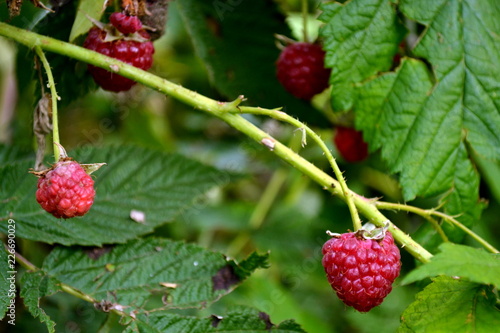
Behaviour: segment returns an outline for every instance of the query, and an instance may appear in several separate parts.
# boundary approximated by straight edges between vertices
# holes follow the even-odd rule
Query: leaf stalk
[[[52,73],[50,65],[41,47],[38,45],[34,47],[35,51],[40,59],[45,70],[47,75],[49,88],[51,92],[52,123],[53,131],[53,147],[55,162],[58,162],[60,155],[60,143],[58,123],[58,115],[57,102],[59,99],[55,86],[55,82]]]
[[[492,253],[500,253],[497,249],[484,239],[467,227],[453,217],[441,212],[434,209],[424,209],[404,204],[391,203],[387,202],[377,201],[375,204],[378,208],[386,210],[395,210],[411,212],[423,217],[433,224],[437,224],[439,227],[437,230],[440,234],[444,241],[448,241],[447,237],[444,233],[442,229],[437,222],[432,216],[438,217],[445,221],[454,225],[463,231],[472,238],[478,242],[482,246],[487,250]]]

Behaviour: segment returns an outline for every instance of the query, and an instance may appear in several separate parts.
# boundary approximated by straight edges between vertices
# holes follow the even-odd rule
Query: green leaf
[[[0,251],[0,319],[7,317],[6,321],[15,320],[15,300],[16,292],[15,283],[16,279],[15,266],[15,261],[13,255],[9,254],[2,248]],[[9,316],[10,312],[9,306],[10,308],[14,307],[13,314],[14,317]],[[5,246],[2,242],[1,247]]]
[[[496,0],[486,0],[478,2],[474,0],[455,1],[445,0],[434,1],[434,0],[421,1],[401,0],[401,11],[409,18],[424,24],[427,28],[413,51],[416,56],[426,58],[432,65],[437,80],[445,86],[442,97],[448,100],[448,107],[434,110],[439,113],[457,112],[458,116],[455,126],[457,130],[453,135],[460,136],[465,129],[467,136],[467,140],[477,152],[488,158],[500,160],[500,97],[497,79],[500,75],[500,69],[494,59],[500,58],[500,40],[497,35],[499,28],[497,19],[500,15],[500,8]]]
[[[255,252],[253,252],[243,261],[239,264],[231,260],[231,265],[235,274],[242,280],[248,277],[258,268],[269,268],[268,259],[269,255],[260,255]]]
[[[290,35],[290,31],[284,23],[284,19],[278,11],[274,2],[262,0],[244,1],[232,1],[218,0],[214,1],[194,0],[184,0],[175,3],[190,35],[196,52],[206,65],[209,77],[220,93],[229,99],[233,99],[243,94],[251,105],[270,107],[283,106],[286,112],[298,116],[301,120],[314,124],[325,125],[325,120],[321,113],[313,109],[309,103],[299,100],[286,92],[277,79],[275,63],[279,56],[280,51],[275,45],[275,34]]]
[[[447,275],[447,276],[464,278],[472,282],[483,284],[491,284],[498,288],[500,285],[500,256],[487,253],[485,251],[467,246],[449,243],[444,243],[439,246],[440,252],[433,257],[430,262],[422,265],[413,270],[403,279],[402,283],[407,284],[429,277],[433,277],[439,275]]]
[[[479,220],[482,211],[486,206],[486,202],[479,199],[479,193],[480,177],[475,167],[469,159],[464,142],[461,142],[457,158],[457,162],[454,170],[452,190],[440,200],[446,213],[451,216],[455,216],[460,222],[469,227],[473,226],[475,222]],[[446,223],[443,228],[451,240],[458,241],[462,239],[463,232],[452,225]]]
[[[101,0],[80,0],[78,6],[76,16],[70,33],[69,42],[73,43],[80,36],[87,33],[93,25],[87,16],[99,21],[101,16],[104,12],[105,6],[104,2]]]
[[[201,307],[232,291],[252,270],[267,267],[267,255],[261,256],[253,254],[239,265],[234,261],[226,259],[222,254],[209,251],[197,245],[157,238],[133,241],[119,246],[84,250],[76,248],[56,248],[45,260],[43,268],[49,275],[91,296],[99,302],[106,301],[134,308],[178,308]]]
[[[335,2],[323,4],[321,8],[323,12],[319,19],[326,23],[319,33],[324,39],[324,48],[326,52],[325,64],[332,69],[330,82],[332,86],[332,105],[334,110],[350,110],[353,106],[356,97],[355,84],[363,81],[381,71],[388,71],[392,64],[392,59],[398,49],[398,45],[403,38],[405,31],[397,19],[395,8],[388,0],[357,0],[342,4]]]
[[[411,19],[418,21],[426,26],[413,53],[428,60],[432,66],[434,77],[429,79],[425,65],[411,59],[404,61],[395,74],[384,75],[363,86],[359,92],[360,100],[356,107],[356,119],[358,128],[363,130],[372,150],[382,148],[382,154],[392,171],[400,173],[405,200],[410,200],[418,196],[431,196],[449,192],[443,200],[445,212],[452,215],[461,214],[459,220],[469,227],[478,218],[483,207],[479,200],[479,175],[469,159],[468,146],[489,159],[500,160],[500,96],[495,79],[500,76],[500,70],[492,60],[500,56],[500,41],[496,36],[499,24],[492,18],[500,15],[500,9],[494,1],[485,1],[480,4],[474,1],[405,1],[401,2],[401,11]],[[460,240],[460,231],[453,231],[450,238],[456,241]]]
[[[104,162],[108,164],[92,175],[95,179],[96,197],[93,207],[84,217],[64,220],[55,218],[43,210],[35,200],[35,193],[37,180],[35,176],[28,174],[28,169],[34,165],[32,161],[8,164],[0,168],[0,203],[1,219],[13,218],[16,222],[17,236],[47,243],[60,243],[66,245],[101,245],[107,243],[122,243],[126,241],[151,232],[157,227],[176,218],[181,219],[189,219],[189,214],[197,214],[202,196],[210,189],[227,184],[230,179],[230,175],[181,156],[142,148],[121,146],[117,147],[80,149],[69,154],[78,162],[85,163]],[[134,220],[130,217],[133,210],[145,213],[145,221]],[[6,224],[0,224],[0,231],[6,232]]]
[[[500,183],[496,180],[500,179],[500,163],[496,161],[492,161],[483,157],[475,152],[473,152],[473,160],[475,164],[478,168],[480,172],[482,179],[487,183],[488,187],[491,192],[493,198],[498,202],[500,202]]]
[[[232,311],[223,316],[218,316],[214,315],[207,318],[201,318],[182,316],[162,311],[154,312],[146,314],[138,314],[137,319],[123,332],[158,333],[170,333],[185,332],[196,333],[227,332],[266,333],[270,332],[291,333],[305,333],[298,324],[290,320],[285,321],[277,325],[272,324],[269,317],[266,313],[257,311],[252,309],[241,309],[243,310]]]
[[[61,289],[57,286],[58,281],[46,275],[43,272],[39,271],[37,272],[28,272],[24,274],[21,280],[22,287],[20,295],[23,299],[25,304],[29,311],[35,318],[39,318],[41,322],[46,324],[49,333],[55,332],[55,324],[40,306],[39,302],[42,297],[54,294]]]
[[[356,120],[358,128],[362,129],[371,150],[382,148],[382,158],[386,160],[391,172],[400,174],[400,180],[405,200],[411,200],[418,196],[431,196],[449,192],[444,199],[444,210],[451,215],[462,214],[458,219],[468,227],[478,218],[483,207],[479,201],[479,176],[469,159],[465,143],[462,139],[462,129],[456,125],[462,123],[462,111],[457,99],[461,93],[459,87],[455,86],[455,77],[433,86],[425,65],[420,61],[404,58],[396,73],[389,73],[369,82],[360,88],[358,101],[356,107]],[[459,241],[462,233],[457,230],[449,235],[451,240]],[[449,226],[444,227],[450,230]]]
[[[405,310],[401,318],[402,323],[397,332],[453,332],[460,333],[464,332],[489,333],[495,331],[500,325],[500,312],[495,307],[496,298],[489,288],[472,282],[444,277],[437,278],[421,292],[416,297],[416,301]]]
[[[23,160],[28,159],[29,153],[25,152],[24,152],[17,147],[15,146],[9,146],[1,144],[0,145],[0,165],[5,165],[3,164],[11,163]]]

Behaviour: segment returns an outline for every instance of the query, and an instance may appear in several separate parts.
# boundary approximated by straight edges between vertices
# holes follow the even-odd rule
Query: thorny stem
[[[46,72],[51,93],[52,122],[53,128],[53,148],[55,160],[57,162],[60,156],[60,150],[59,146],[60,142],[59,135],[58,123],[58,119],[57,102],[59,98],[55,87],[55,83],[50,66],[41,47],[39,46],[35,46],[35,51],[40,59]]]
[[[322,139],[311,129],[300,121],[281,111],[277,110],[271,110],[259,108],[245,107],[240,107],[239,110],[243,113],[248,113],[268,116],[288,123],[304,131],[308,135],[320,146],[333,170],[342,190],[345,195],[346,200],[351,216],[353,223],[354,231],[359,230],[362,226],[361,221],[350,191],[344,179],[343,174],[330,151]],[[304,136],[303,141],[303,145],[307,144]]]
[[[450,242],[447,236],[444,232],[437,220],[433,218],[430,210],[426,211],[414,206],[390,203],[387,202],[377,201],[376,206],[381,209],[389,210],[393,209],[394,210],[402,210],[415,213],[421,216],[431,223],[432,226],[436,231],[444,242]],[[399,205],[407,207],[406,209],[401,209],[397,207],[401,206]]]
[[[424,209],[404,204],[391,203],[387,202],[377,201],[375,204],[377,208],[388,210],[397,210],[411,212],[421,216],[429,221],[434,224],[436,224],[439,226],[438,231],[441,230],[440,236],[442,232],[445,238],[442,238],[447,242],[447,237],[443,233],[442,229],[437,222],[432,216],[438,217],[454,225],[459,228],[483,246],[487,250],[492,253],[500,253],[497,249],[481,237],[471,230],[454,218],[442,212],[432,209]]]
[[[38,46],[45,50],[67,56],[108,70],[112,68],[118,74],[143,84],[164,94],[172,97],[190,106],[217,117],[247,136],[264,145],[277,156],[285,161],[340,199],[346,201],[351,197],[358,211],[366,217],[374,224],[383,227],[388,220],[377,208],[373,201],[363,197],[349,190],[344,192],[339,182],[293,151],[236,113],[240,100],[228,103],[221,103],[145,71],[117,60],[72,44],[64,42],[11,26],[0,21],[0,35],[10,38],[22,44],[32,48]],[[394,237],[409,253],[422,262],[428,262],[432,256],[427,250],[390,222],[389,229]],[[253,110],[264,110],[259,108],[246,108],[246,112]]]
[[[303,27],[303,38],[305,43],[308,43],[308,32],[307,28],[308,14],[308,0],[302,0],[302,9]]]

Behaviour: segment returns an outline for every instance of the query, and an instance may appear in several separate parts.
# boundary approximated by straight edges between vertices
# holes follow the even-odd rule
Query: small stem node
[[[39,45],[34,47],[35,51],[40,59],[45,70],[47,75],[48,81],[48,86],[51,92],[52,121],[53,133],[53,140],[54,144],[53,146],[55,162],[59,162],[61,152],[59,146],[60,146],[60,142],[58,124],[58,117],[57,102],[60,98],[57,93],[55,86],[55,82],[52,73],[50,65],[48,62],[42,49]]]

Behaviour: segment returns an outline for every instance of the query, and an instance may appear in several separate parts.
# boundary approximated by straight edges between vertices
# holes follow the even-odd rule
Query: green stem
[[[251,232],[260,228],[269,212],[280,190],[286,179],[288,172],[285,168],[279,168],[273,175],[263,193],[257,205],[253,211],[248,223],[249,231],[245,231],[238,234],[231,242],[228,247],[227,252],[228,256],[236,256],[244,249],[246,245],[250,243],[251,236]]]
[[[60,99],[58,95],[55,87],[55,83],[50,66],[41,47],[39,46],[35,46],[34,49],[40,59],[45,70],[48,78],[49,86],[51,93],[52,122],[53,128],[53,144],[54,156],[56,163],[59,159],[60,155],[60,147],[59,149],[60,142],[58,124],[58,118],[57,101]]]
[[[61,288],[61,290],[67,293],[83,300],[95,304],[93,303],[97,303],[97,301],[93,298],[92,297],[77,290],[63,283],[59,284],[59,285]]]
[[[63,283],[58,283],[61,290],[65,292],[90,303],[94,304],[99,303],[94,298],[76,289],[75,289],[68,285]],[[27,270],[33,272],[40,271],[41,269],[37,267],[19,253],[15,251],[15,258],[18,263]],[[121,316],[126,316],[131,317],[126,313],[116,309],[111,309],[109,310]],[[4,242],[4,247],[7,251],[9,250],[6,244]]]
[[[288,205],[294,205],[301,197],[304,193],[310,183],[310,179],[307,177],[303,177],[300,173],[291,171],[291,176],[293,178],[289,186],[288,185],[288,190],[283,200],[284,203]]]
[[[387,202],[377,201],[376,206],[381,209],[390,210],[401,210],[418,214],[427,220],[433,226],[436,231],[440,236],[444,242],[450,242],[447,236],[439,224],[438,221],[433,218],[430,211],[426,211],[417,207],[401,204],[391,203]],[[401,208],[402,206],[408,209]]]
[[[246,113],[264,115],[271,117],[278,120],[286,122],[304,131],[308,135],[320,146],[333,170],[336,177],[345,196],[346,200],[351,216],[353,222],[353,226],[355,231],[362,227],[361,221],[350,191],[344,179],[343,174],[330,151],[322,139],[311,129],[300,121],[281,111],[277,110],[273,110],[251,107],[239,107],[239,112]],[[303,141],[304,146],[306,144],[305,137]]]
[[[286,180],[288,174],[288,170],[282,168],[275,171],[273,175],[269,182],[249,220],[249,226],[253,229],[258,229],[263,223],[279,193],[279,192]]]
[[[281,168],[274,173],[269,182],[256,207],[251,216],[249,222],[250,227],[254,229],[258,229],[263,223],[278,195],[280,190],[285,182],[287,177],[289,173],[289,170]],[[297,136],[293,136],[289,144],[291,148],[294,152],[298,152],[300,148],[301,142],[301,138]]]
[[[303,34],[304,42],[307,43],[308,43],[308,32],[307,28],[308,16],[308,0],[302,0],[302,8],[303,26]]]
[[[424,209],[408,205],[377,201],[376,206],[381,209],[390,210],[397,210],[411,212],[423,217],[432,222],[438,224],[432,216],[438,217],[454,225],[462,230],[486,249],[492,253],[500,253],[497,249],[485,240],[470,229],[454,218],[442,212],[432,209]],[[443,240],[448,241],[445,234]],[[439,229],[442,233],[442,228],[439,227]]]
[[[39,46],[45,50],[50,51],[109,70],[112,69],[118,74],[143,84],[162,93],[170,96],[188,105],[217,117],[247,136],[269,148],[275,155],[282,159],[330,192],[346,202],[350,196],[360,213],[369,218],[372,223],[379,226],[384,226],[387,219],[376,207],[372,200],[369,200],[350,191],[346,192],[342,191],[339,182],[248,121],[240,115],[233,113],[239,110],[238,105],[242,98],[230,103],[222,103],[204,96],[145,71],[117,60],[72,44],[63,42],[58,40],[14,27],[0,21],[0,34],[29,47]],[[410,237],[391,223],[389,228],[394,237],[409,253],[422,262],[428,262],[433,255]]]
[[[251,231],[256,230],[260,228],[264,222],[266,217],[271,209],[289,173],[288,169],[281,168],[274,172],[257,205],[253,211],[248,224]],[[251,234],[248,231],[237,234],[239,235],[229,244],[227,253],[232,256],[236,256],[250,241]],[[295,152],[299,149],[301,140],[297,140],[298,137],[293,136],[290,145]]]
[[[15,260],[23,267],[29,271],[36,271],[40,269],[34,265],[21,255],[17,252],[15,252]],[[7,252],[10,253],[9,249],[5,243],[4,242],[4,247]]]

